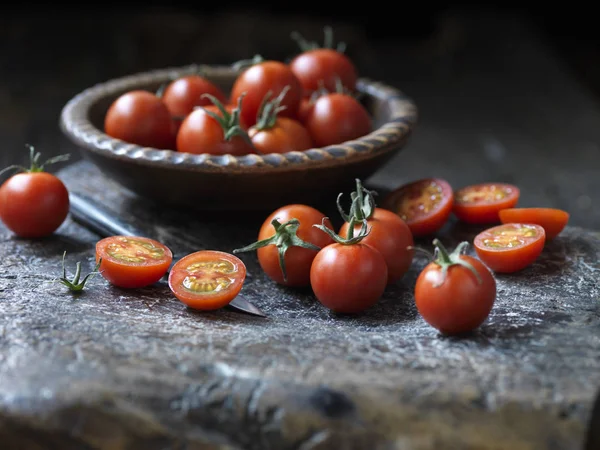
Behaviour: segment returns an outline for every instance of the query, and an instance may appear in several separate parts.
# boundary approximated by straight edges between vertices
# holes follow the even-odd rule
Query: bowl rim
[[[167,167],[197,171],[264,171],[283,169],[296,169],[326,166],[365,159],[382,152],[389,152],[402,145],[412,132],[418,120],[418,111],[415,103],[400,90],[384,83],[361,77],[357,80],[357,91],[387,101],[390,112],[390,118],[366,135],[340,144],[312,148],[308,150],[266,155],[250,154],[242,156],[186,153],[136,145],[111,137],[91,123],[89,116],[90,109],[97,101],[121,92],[134,89],[144,84],[161,84],[185,75],[201,73],[209,79],[235,76],[238,72],[230,65],[191,64],[185,66],[157,69],[135,73],[96,84],[75,95],[63,107],[60,115],[59,126],[62,132],[79,147],[103,157],[163,168]]]

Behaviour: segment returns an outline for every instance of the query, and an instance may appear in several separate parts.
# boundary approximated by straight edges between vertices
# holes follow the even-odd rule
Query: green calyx
[[[258,54],[256,54],[250,59],[242,60],[234,62],[231,66],[234,70],[239,72],[252,66],[261,63],[265,61],[265,58]]]
[[[76,262],[76,270],[73,279],[71,280],[68,279],[65,267],[65,262],[66,250],[63,254],[62,263],[63,272],[63,276],[57,280],[59,282],[68,287],[70,291],[77,293],[81,292],[84,288],[87,282],[93,278],[97,274],[103,258],[99,258],[92,272],[88,273],[82,280],[81,277],[81,262]]]
[[[33,173],[44,172],[46,166],[60,162],[68,161],[70,154],[61,155],[50,158],[42,163],[40,163],[41,153],[36,153],[34,148],[32,145],[26,144],[25,146],[29,149],[30,157],[30,167],[28,168],[18,165],[12,165],[7,167],[0,171],[0,175],[1,175],[10,170],[15,170],[19,172]]]
[[[433,262],[442,268],[442,279],[435,287],[441,286],[444,282],[447,276],[448,269],[453,266],[457,265],[466,268],[474,274],[479,284],[484,283],[480,275],[474,267],[469,263],[461,258],[468,246],[468,242],[464,241],[457,246],[453,252],[449,253],[443,245],[440,240],[436,238],[433,240],[434,250]]]
[[[297,232],[300,225],[300,220],[293,218],[281,224],[276,217],[270,222],[276,231],[272,237],[258,241],[245,247],[233,250],[233,254],[242,252],[253,251],[269,245],[275,245],[278,250],[279,262],[282,272],[284,281],[288,282],[285,262],[285,254],[290,247],[299,247],[311,250],[319,251],[321,248],[309,242],[303,240],[297,236]]]
[[[346,214],[341,204],[341,199],[343,193],[339,194],[336,201],[338,210],[343,219],[347,222],[350,222],[353,218],[356,223],[370,219],[373,215],[376,208],[376,204],[374,198],[377,192],[368,190],[364,188],[360,180],[356,178],[356,190],[351,193],[351,206],[348,214]]]
[[[368,228],[367,220],[362,220],[362,226],[357,235],[354,234],[354,230],[355,226],[358,222],[352,217],[349,222],[348,234],[345,238],[337,234],[332,230],[330,228],[326,227],[324,223],[326,219],[323,219],[322,225],[312,225],[329,235],[336,243],[344,245],[352,245],[357,244],[369,235],[370,231]]]
[[[254,128],[259,131],[269,129],[274,127],[279,113],[280,112],[286,109],[286,106],[280,106],[283,99],[290,88],[289,85],[284,87],[284,88],[278,96],[272,100],[268,100],[272,96],[272,91],[268,91],[263,100],[259,108],[257,116],[257,122]]]
[[[225,107],[217,98],[210,94],[205,93],[200,97],[204,98],[208,98],[217,108],[221,114],[220,115],[201,106],[197,107],[203,109],[206,114],[207,114],[219,123],[223,130],[224,140],[227,141],[231,140],[233,137],[238,136],[245,140],[251,147],[254,147],[248,134],[240,124],[240,116],[243,98],[247,93],[243,93],[238,99],[236,107],[231,112],[227,111]]]
[[[315,41],[309,41],[302,36],[299,32],[293,31],[290,36],[298,45],[303,52],[322,48],[327,49],[334,49],[340,53],[344,53],[346,49],[346,42],[339,42],[334,48],[334,39],[333,30],[331,26],[326,26],[323,28],[324,36],[324,41],[322,45]]]

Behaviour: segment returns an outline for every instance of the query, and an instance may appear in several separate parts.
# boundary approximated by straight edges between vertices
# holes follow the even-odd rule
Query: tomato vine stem
[[[71,291],[76,293],[81,292],[84,288],[87,282],[93,278],[97,274],[103,258],[99,258],[93,270],[89,273],[81,280],[81,262],[76,262],[76,268],[74,276],[72,280],[68,280],[65,265],[66,250],[65,252],[64,250],[62,260],[63,276],[57,280],[59,282],[63,284],[68,287]]]
[[[34,173],[43,172],[46,166],[60,162],[63,162],[68,160],[70,156],[69,154],[60,155],[50,158],[44,162],[40,164],[41,153],[35,152],[35,148],[29,144],[25,144],[25,147],[29,150],[30,156],[30,166],[29,168],[19,165],[12,165],[7,167],[0,171],[0,175],[1,175],[10,170],[15,170],[19,172]]]
[[[468,262],[462,259],[461,257],[464,253],[469,245],[467,241],[463,241],[455,248],[453,252],[449,253],[445,247],[438,238],[434,238],[433,243],[435,248],[434,253],[434,263],[440,266],[442,270],[442,279],[435,287],[440,287],[445,282],[449,268],[455,265],[461,266],[472,272],[475,276],[479,284],[484,283],[480,275],[474,267]]]
[[[354,229],[357,222],[355,218],[351,217],[349,223],[348,234],[346,238],[339,235],[332,230],[325,226],[325,221],[329,218],[324,218],[321,225],[316,224],[312,225],[329,235],[336,243],[344,245],[353,245],[358,243],[364,239],[365,237],[369,235],[371,230],[368,227],[368,223],[366,219],[361,221],[362,223],[361,228],[356,236],[354,234]]]
[[[297,234],[300,223],[299,219],[293,218],[281,224],[278,219],[274,218],[271,223],[275,230],[274,235],[268,238],[256,242],[241,248],[232,250],[234,254],[242,252],[252,251],[270,245],[275,245],[278,250],[279,264],[282,271],[284,281],[287,282],[287,274],[285,260],[285,253],[292,247],[299,247],[311,250],[319,251],[321,248],[309,242],[302,240]]]
[[[325,49],[334,49],[340,53],[344,53],[347,47],[345,42],[341,41],[334,47],[334,35],[332,27],[328,25],[323,28],[324,38],[323,45],[321,45],[315,41],[310,41],[305,38],[297,31],[292,31],[289,36],[297,43],[301,51],[308,51],[322,48]]]
[[[282,107],[281,103],[291,86],[286,85],[278,96],[272,100],[268,100],[273,94],[271,90],[266,93],[259,108],[257,116],[257,122],[254,128],[259,131],[266,130],[274,127],[279,113],[287,108],[284,104]]]

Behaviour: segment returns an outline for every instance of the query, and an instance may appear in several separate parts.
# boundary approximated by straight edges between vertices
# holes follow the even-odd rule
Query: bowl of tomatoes
[[[205,210],[257,210],[272,209],[286,203],[318,203],[321,198],[331,198],[358,178],[366,179],[404,147],[417,122],[416,104],[396,87],[360,76],[350,58],[335,49],[314,47],[300,52],[291,61],[266,60],[259,56],[229,65],[191,65],[158,69],[117,78],[93,86],[74,96],[63,108],[60,119],[60,129],[80,150],[84,158],[95,164],[105,176],[138,195],[171,206]]]

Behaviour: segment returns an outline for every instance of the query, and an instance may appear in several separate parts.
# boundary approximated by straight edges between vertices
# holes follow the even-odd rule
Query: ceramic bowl
[[[237,74],[231,66],[190,66],[154,70],[114,79],[91,87],[73,97],[63,108],[60,119],[60,129],[79,149],[83,158],[93,162],[105,176],[138,195],[169,206],[206,210],[262,210],[273,209],[287,203],[306,203],[319,204],[322,200],[331,201],[340,192],[353,188],[355,178],[366,179],[404,147],[417,122],[417,108],[413,101],[396,88],[362,77],[356,85],[362,100],[373,120],[373,132],[354,140],[337,145],[281,154],[233,156],[229,155],[190,154],[174,151],[143,147],[112,138],[103,132],[104,116],[112,102],[120,95],[132,89],[144,89],[155,91],[164,83],[182,75],[201,71],[228,93]]]

